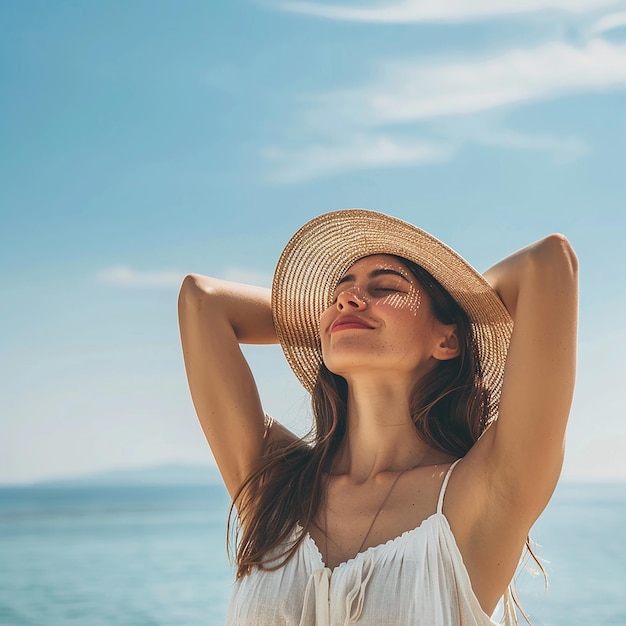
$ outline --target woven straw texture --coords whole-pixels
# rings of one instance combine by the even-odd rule
[[[272,307],[277,334],[288,362],[301,383],[310,393],[314,387],[322,358],[318,323],[321,313],[330,305],[337,282],[358,259],[375,254],[389,254],[405,258],[420,265],[434,276],[466,311],[470,319],[482,369],[484,383],[491,396],[491,417],[494,417],[500,394],[505,360],[512,329],[512,320],[498,296],[481,274],[450,248],[426,232],[406,222],[382,213],[361,209],[345,209],[320,215],[302,226],[289,241],[278,261],[272,287]]]

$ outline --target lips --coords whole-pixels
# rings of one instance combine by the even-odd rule
[[[358,329],[371,329],[374,327],[358,316],[347,316],[343,316],[339,318],[332,324],[331,329],[331,333],[341,330]]]

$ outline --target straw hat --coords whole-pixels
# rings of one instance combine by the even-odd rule
[[[496,293],[479,272],[449,247],[426,232],[409,223],[382,213],[360,209],[345,209],[320,215],[308,222],[298,230],[287,244],[278,261],[272,285],[272,307],[277,334],[288,362],[299,380],[310,393],[314,388],[322,358],[318,321],[321,314],[330,304],[338,281],[357,259],[376,254],[387,254],[402,257],[416,263],[433,275],[467,313],[470,319],[485,384],[491,395],[492,415],[500,394],[504,365],[513,324],[510,316]]]

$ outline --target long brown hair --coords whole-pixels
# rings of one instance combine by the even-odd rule
[[[348,387],[344,378],[330,372],[322,362],[312,395],[313,429],[303,438],[291,443],[278,443],[269,445],[259,465],[247,478],[235,496],[229,515],[229,547],[231,534],[233,506],[237,508],[237,526],[235,531],[237,578],[245,576],[255,567],[267,570],[279,569],[293,556],[304,536],[304,532],[294,532],[294,528],[308,529],[316,518],[325,498],[325,475],[329,470],[346,432]],[[489,407],[492,400],[482,382],[481,368],[469,318],[465,312],[436,279],[419,265],[399,258],[418,280],[423,291],[430,297],[434,317],[443,324],[456,324],[460,350],[456,358],[441,361],[418,381],[411,394],[410,411],[417,432],[426,443],[453,456],[462,457],[468,452],[489,424]]]

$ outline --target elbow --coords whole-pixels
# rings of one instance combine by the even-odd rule
[[[199,290],[198,281],[198,276],[194,274],[189,274],[184,277],[179,291],[178,300],[179,308],[189,303],[189,302],[197,299]]]
[[[215,293],[215,289],[209,277],[198,275],[200,274],[188,274],[183,280],[179,291],[178,302],[179,311],[191,308],[195,310],[200,310],[203,303]]]
[[[199,286],[202,277],[198,274],[190,273],[185,276],[181,284],[180,293],[186,293],[197,290]]]
[[[553,257],[553,262],[562,264],[572,275],[578,274],[578,259],[573,247],[567,238],[563,235],[558,233],[550,235],[544,239],[545,244],[549,250],[549,254]]]
[[[533,256],[533,265],[538,272],[545,278],[549,276],[555,276],[561,281],[565,281],[576,283],[578,279],[578,259],[573,247],[567,238],[563,235],[558,233],[549,235],[539,242],[536,247]]]

